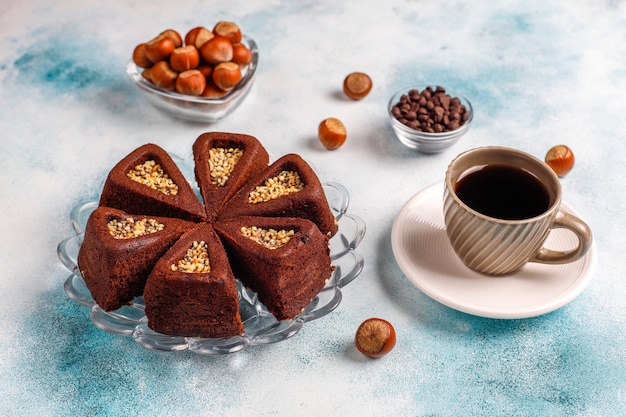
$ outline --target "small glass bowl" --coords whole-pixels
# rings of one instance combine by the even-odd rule
[[[412,90],[422,91],[428,86],[415,86],[404,88],[393,95],[388,104],[388,114],[392,128],[400,142],[409,148],[425,153],[437,153],[442,151],[455,144],[469,129],[473,116],[473,109],[471,104],[467,98],[453,91],[446,89],[446,94],[459,99],[469,113],[469,118],[457,129],[452,131],[437,133],[424,132],[415,130],[397,120],[392,113],[393,106],[398,103],[403,95],[407,94]],[[433,90],[436,87],[432,86]]]
[[[125,68],[127,73],[151,104],[155,107],[174,117],[195,122],[215,122],[225,117],[238,107],[248,93],[253,83],[258,63],[259,54],[257,44],[250,38],[244,35],[242,42],[252,51],[252,62],[242,70],[242,79],[237,86],[220,98],[208,98],[185,95],[163,89],[146,80],[141,74],[142,68],[136,66],[131,59]]]

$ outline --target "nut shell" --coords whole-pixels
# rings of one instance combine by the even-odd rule
[[[167,60],[176,47],[174,41],[170,37],[163,35],[159,35],[159,36],[151,40],[146,43],[146,54],[149,60],[155,64],[163,60]]]
[[[343,88],[344,94],[349,98],[353,100],[360,100],[367,96],[370,92],[372,88],[373,84],[371,78],[367,74],[360,72],[355,72],[350,74],[344,79]]]
[[[220,36],[215,36],[203,44],[200,50],[201,55],[207,63],[215,65],[224,62],[228,62],[232,60],[233,56],[233,45],[227,38]]]
[[[242,38],[242,34],[240,29],[238,25],[233,22],[227,21],[220,21],[214,26],[213,33],[217,36],[221,36],[225,37],[230,40],[232,44],[236,44],[241,42]]]
[[[355,344],[358,350],[365,355],[374,358],[378,358],[383,356],[390,352],[395,347],[396,341],[396,335],[394,327],[386,320],[378,318],[371,318],[364,321],[357,330],[355,337]]]
[[[191,45],[187,45],[175,49],[170,56],[170,64],[173,69],[178,72],[181,72],[197,68],[199,64],[200,60],[200,56],[199,52],[195,46]]]
[[[242,79],[242,73],[239,65],[233,62],[223,62],[214,67],[212,75],[212,79],[217,87],[224,91],[229,91],[235,87]]]
[[[153,63],[148,57],[146,51],[146,43],[141,43],[135,47],[132,57],[133,61],[138,67],[143,68],[147,68],[152,67]]]
[[[546,164],[552,168],[558,177],[563,177],[569,173],[573,168],[575,161],[574,155],[571,149],[565,145],[556,145],[547,152],[545,159]]]
[[[238,44],[233,44],[233,54],[232,61],[243,67],[251,63],[252,59],[252,52],[244,45],[240,43],[236,43]]]
[[[185,45],[191,45],[196,46],[196,48],[200,49],[202,45],[215,36],[210,30],[205,27],[201,27],[196,27],[190,30],[185,36]]]
[[[324,120],[318,125],[318,138],[324,147],[329,150],[334,150],[339,148],[345,143],[347,136],[347,132],[345,126],[339,119],[330,117]]]
[[[177,76],[178,78],[178,73],[172,69],[168,61],[160,61],[153,66],[150,71],[150,80],[157,86],[165,89],[172,90],[175,86]]]
[[[175,87],[176,91],[181,94],[196,96],[200,96],[204,92],[206,85],[206,80],[203,74],[198,70],[192,69],[183,72],[179,74],[176,80]]]

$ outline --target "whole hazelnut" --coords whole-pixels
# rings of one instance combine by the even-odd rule
[[[373,85],[371,78],[367,74],[359,72],[355,72],[350,74],[344,79],[343,88],[344,94],[349,98],[353,100],[359,100],[367,96],[371,90]]]
[[[203,44],[200,49],[200,52],[202,56],[207,63],[215,65],[224,62],[228,62],[232,60],[233,56],[233,47],[231,42],[227,38],[220,36],[215,36]]]
[[[175,30],[171,29],[167,29],[159,34],[159,37],[162,36],[170,38],[173,41],[176,48],[182,46],[183,42],[183,40],[180,34]]]
[[[176,79],[175,88],[178,93],[183,94],[195,96],[200,96],[204,92],[206,85],[206,80],[203,74],[198,70],[192,69],[180,73]]]
[[[374,358],[378,358],[383,356],[390,352],[396,345],[396,335],[394,327],[386,320],[378,318],[371,318],[364,321],[359,327],[355,336],[355,344],[358,350],[365,355]]]
[[[345,143],[347,136],[347,132],[345,127],[339,119],[330,117],[324,120],[318,125],[318,138],[324,147],[329,150],[334,150],[339,148]]]
[[[239,65],[233,62],[223,62],[214,67],[212,75],[212,79],[217,87],[224,91],[229,91],[235,87],[242,79],[242,74]]]
[[[143,68],[150,68],[153,64],[148,57],[146,53],[146,43],[141,43],[135,47],[132,57],[133,61],[138,67]]]
[[[211,79],[207,79],[206,85],[205,89],[201,95],[202,97],[209,98],[220,98],[224,96],[227,92],[218,88],[215,84]]]
[[[182,72],[188,70],[196,68],[199,64],[200,60],[199,52],[195,46],[191,45],[187,45],[175,49],[170,56],[170,64],[173,69],[178,72]]]
[[[185,45],[192,45],[199,49],[200,49],[203,44],[210,39],[214,37],[214,34],[208,29],[204,27],[195,27],[188,32],[185,37]]]
[[[236,44],[241,42],[242,38],[242,34],[240,29],[238,25],[233,22],[225,21],[220,21],[214,26],[213,33],[217,36],[221,36],[225,37],[230,40],[232,44]]]
[[[233,54],[232,61],[243,67],[249,64],[252,60],[252,54],[250,50],[244,45],[240,43],[236,43],[238,44],[233,44]]]
[[[572,150],[567,145],[556,145],[548,151],[545,157],[545,161],[548,166],[550,166],[559,177],[563,177],[569,173],[573,168],[575,160]]]
[[[170,37],[159,35],[159,36],[147,42],[145,51],[148,58],[151,62],[155,64],[161,61],[168,59],[170,55],[175,49],[175,43]]]
[[[153,66],[150,71],[150,78],[153,83],[157,86],[161,88],[172,90],[175,86],[177,76],[178,78],[178,73],[172,69],[168,61],[160,61]]]

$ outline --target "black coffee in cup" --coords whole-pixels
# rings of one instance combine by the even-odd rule
[[[488,164],[462,175],[455,185],[455,191],[460,200],[474,210],[490,217],[507,220],[517,220],[533,218],[545,212],[549,209],[551,202],[549,191],[536,176],[524,169],[508,165]]]

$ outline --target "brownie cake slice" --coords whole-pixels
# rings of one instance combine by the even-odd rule
[[[232,197],[251,177],[266,168],[269,163],[269,156],[266,150],[255,137],[243,134],[216,132],[209,132],[199,136],[193,146],[194,163],[195,165],[194,172],[204,203],[208,219],[212,218],[226,201]]]
[[[227,251],[235,277],[258,294],[259,299],[278,320],[294,318],[314,299],[330,277],[333,270],[329,253],[328,237],[320,232],[317,226],[309,220],[293,218],[241,217],[237,218],[220,220],[214,226]]]
[[[174,336],[213,338],[226,338],[240,335],[243,331],[243,326],[239,312],[237,286],[224,249],[215,232],[210,224],[200,224],[184,235],[157,262],[148,278],[144,291],[145,309],[149,327],[156,332]]]
[[[329,206],[322,186],[317,176],[309,165],[298,154],[287,154],[256,175],[229,200],[218,213],[218,219],[224,219],[243,216],[288,217],[298,217],[313,221],[325,235],[331,237],[337,232],[338,226],[334,216]]]
[[[131,302],[134,297],[142,295],[146,280],[156,262],[182,234],[193,227],[194,223],[177,219],[140,215],[132,215],[115,208],[99,207],[91,214],[86,225],[84,240],[80,248],[77,261],[80,272],[96,303],[106,311],[115,310]]]
[[[171,157],[160,147],[154,144],[146,144],[136,149],[118,163],[110,172],[104,185],[100,200],[100,205],[120,209],[130,213],[179,218],[198,222],[206,219],[205,209],[193,190]]]

